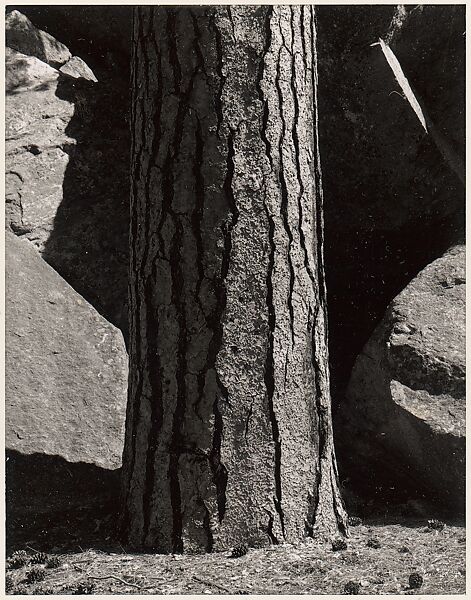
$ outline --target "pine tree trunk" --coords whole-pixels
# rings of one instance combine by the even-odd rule
[[[130,376],[123,484],[123,537],[131,546],[167,552],[197,552],[225,549],[238,542],[253,544],[293,542],[320,532],[344,531],[346,521],[338,491],[331,427],[322,246],[322,202],[317,134],[315,25],[312,6],[206,7],[137,7],[134,15],[131,267],[130,272]]]

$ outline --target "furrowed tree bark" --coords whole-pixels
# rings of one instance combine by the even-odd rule
[[[312,6],[152,7],[135,8],[132,119],[132,203],[130,289],[130,380],[123,473],[123,537],[132,546],[166,552],[197,552],[225,549],[239,542],[262,544],[298,541],[306,536],[345,531],[345,516],[338,490],[331,424],[326,327],[325,285],[322,258],[322,196],[317,133],[316,80],[316,32]]]

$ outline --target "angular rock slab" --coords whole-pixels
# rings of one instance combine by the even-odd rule
[[[60,457],[71,463],[89,463],[105,469],[120,468],[123,442],[127,386],[127,357],[121,332],[107,322],[44,261],[30,243],[19,239],[7,232],[6,241],[6,447],[23,455],[41,454]]]
[[[428,492],[429,498],[460,511],[464,508],[465,470],[465,246],[456,246],[424,269],[391,303],[383,319],[357,359],[350,379],[346,401],[340,406],[337,424],[343,454],[347,454],[357,470],[377,469],[376,476],[381,479],[382,469],[399,474],[409,480],[411,486],[417,485]]]
[[[95,75],[88,65],[79,57],[73,56],[69,61],[62,66],[59,70],[63,73],[75,78],[83,78],[90,81],[96,82],[98,81]]]
[[[35,27],[31,21],[23,14],[16,9],[6,15],[5,23],[6,31],[6,42],[7,46],[24,54],[36,57],[42,61],[52,66],[57,67],[61,66],[71,58],[71,54],[68,48],[49,34]]]

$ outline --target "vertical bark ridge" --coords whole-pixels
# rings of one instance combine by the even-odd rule
[[[227,305],[227,292],[225,283],[230,266],[232,247],[232,231],[236,227],[239,217],[239,211],[236,204],[232,187],[235,168],[234,163],[234,130],[229,130],[227,141],[227,151],[226,176],[223,187],[230,212],[228,222],[223,224],[224,246],[224,253],[221,268],[220,283],[218,287],[219,308],[217,334],[215,341],[215,348],[220,348],[223,337],[223,329],[222,318]],[[219,392],[215,399],[213,410],[215,425],[212,450],[213,450],[212,459],[213,475],[216,486],[218,502],[218,510],[219,522],[223,521],[226,505],[226,492],[228,475],[227,470],[221,462],[221,445],[223,433],[224,422],[219,405],[220,400],[224,399],[227,405],[229,401],[229,392],[217,374],[217,381]],[[217,354],[215,352],[212,367],[216,367]]]
[[[297,82],[301,76],[296,66],[296,57],[301,54],[303,62],[303,69],[306,74],[308,72],[307,68],[306,59],[304,55],[306,51],[305,44],[305,32],[303,26],[303,17],[302,12],[304,8],[302,6],[301,11],[297,11],[299,17],[296,23],[296,11],[291,7],[291,37],[292,41],[291,48],[291,87],[294,106],[294,118],[292,128],[292,135],[295,151],[296,172],[298,181],[299,189],[297,198],[299,218],[297,229],[304,258],[304,266],[308,274],[314,290],[317,284],[311,264],[312,257],[309,256],[309,252],[303,227],[304,218],[302,200],[305,194],[305,189],[302,175],[301,160],[301,150],[299,139],[298,130],[300,126],[300,108],[299,97],[302,92],[299,88]],[[301,46],[301,53],[297,52],[294,44],[295,36],[295,24],[299,26]]]
[[[283,63],[282,56],[282,51],[287,50],[283,39],[283,44],[279,49],[278,54],[277,65],[276,86],[278,98],[278,113],[281,120],[281,134],[278,141],[278,149],[279,157],[278,174],[281,190],[281,213],[283,218],[284,226],[288,239],[288,249],[287,256],[289,271],[288,305],[291,324],[291,337],[292,345],[295,346],[294,317],[294,310],[292,297],[295,279],[295,275],[291,253],[293,238],[288,216],[289,202],[289,195],[285,177],[283,152],[286,132],[286,125],[283,107],[285,103],[280,85],[281,75],[281,67]],[[280,27],[280,34],[283,36]]]

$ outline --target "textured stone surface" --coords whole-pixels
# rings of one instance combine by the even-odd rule
[[[409,480],[410,485],[418,484],[429,491],[429,497],[461,509],[464,501],[465,414],[465,246],[456,246],[423,270],[397,297],[389,307],[385,316],[356,361],[348,388],[346,402],[339,407],[337,431],[343,454],[347,453],[355,469],[371,469],[375,456],[378,479],[382,476],[381,461],[388,471],[392,470]]]
[[[7,216],[6,225],[18,234],[28,234],[39,245],[45,242],[53,227],[54,218],[63,198],[62,186],[69,159],[68,151],[76,141],[66,133],[67,126],[74,114],[74,105],[72,101],[59,98],[56,92],[59,84],[59,72],[38,59],[6,48],[6,76],[7,86],[6,109],[6,190]]]
[[[71,58],[71,54],[68,48],[63,44],[47,33],[35,27],[31,21],[23,14],[17,10],[13,10],[7,14],[5,22],[6,32],[6,42],[7,46],[24,54],[35,57],[55,67],[59,66],[67,62]]]
[[[7,233],[6,238],[6,447],[22,454],[36,453],[59,456],[70,462],[85,462],[107,469],[114,469],[120,466],[123,440],[127,381],[127,358],[121,333],[108,323],[43,260],[31,244]]]
[[[60,69],[61,72],[76,78],[83,78],[94,82],[98,81],[92,70],[88,66],[80,57],[74,56],[64,64]]]
[[[6,226],[18,235],[24,235],[33,242],[46,260],[81,294],[114,324],[126,329],[128,206],[128,163],[129,143],[128,124],[125,116],[122,90],[111,81],[104,84],[73,78],[54,69],[38,59],[7,49],[6,62],[7,94],[6,99]]]

